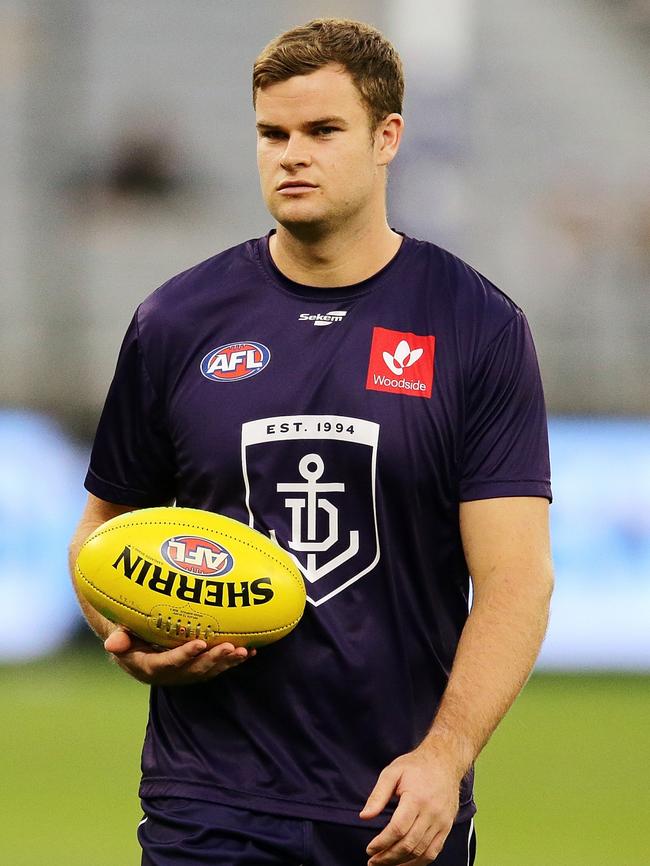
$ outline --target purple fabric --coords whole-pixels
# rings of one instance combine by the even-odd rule
[[[366,866],[368,859],[365,849],[377,833],[376,829],[274,816],[243,809],[203,803],[197,800],[176,798],[153,798],[142,802],[145,817],[138,827],[138,839],[143,850],[142,866],[276,866]],[[436,866],[471,866],[474,862],[476,840],[472,822],[455,824],[435,862]]]
[[[221,512],[270,533],[295,554],[305,576],[310,602],[297,630],[250,661],[202,686],[153,689],[143,760],[142,795],[190,797],[301,818],[353,824],[381,769],[398,755],[412,749],[426,733],[446,683],[468,609],[469,577],[458,530],[458,501],[506,496],[551,496],[544,402],[535,352],[524,316],[512,301],[462,261],[432,244],[405,237],[398,254],[379,274],[355,286],[328,290],[300,286],[283,277],[270,260],[267,237],[237,246],[171,279],[142,303],[128,330],[96,437],[86,487],[107,501],[143,507],[168,502]],[[459,821],[473,815],[471,773],[461,787]],[[389,391],[366,387],[379,374]],[[384,824],[392,806],[373,824]],[[421,395],[431,381],[431,397]]]

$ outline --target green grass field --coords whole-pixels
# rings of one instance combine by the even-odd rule
[[[646,780],[650,766],[650,677],[538,676],[531,681],[477,764],[479,866],[650,866],[647,829],[650,822],[650,789]],[[135,866],[140,861],[134,831],[140,815],[136,793],[139,774],[139,753],[146,715],[147,690],[107,663],[100,650],[83,645],[42,663],[0,668],[2,771],[0,782],[0,862],[20,866]]]

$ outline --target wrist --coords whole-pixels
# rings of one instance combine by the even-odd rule
[[[451,771],[455,773],[460,781],[469,770],[475,758],[473,746],[467,737],[455,730],[450,729],[435,721],[430,730],[417,748],[418,751],[434,756],[438,761],[442,759],[449,765]]]

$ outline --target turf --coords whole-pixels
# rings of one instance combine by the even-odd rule
[[[146,717],[147,688],[130,679],[98,653],[85,650],[65,654],[42,663],[0,669],[0,723],[3,763],[0,791],[1,838],[0,861],[17,866],[126,866],[139,863],[133,829],[141,816],[137,796],[140,745]]]
[[[650,676],[559,676],[539,675],[532,679],[483,752],[477,767],[477,797],[481,813],[477,814],[478,866],[622,866],[650,866],[648,831],[650,824]]]
[[[479,866],[650,866],[644,823],[650,813],[650,791],[646,779],[650,763],[650,677],[540,676],[533,678],[481,757],[477,772]],[[147,690],[108,663],[98,649],[74,648],[45,662],[0,669],[0,726],[3,756],[0,789],[1,861],[17,866],[138,866],[139,856],[134,831],[140,815],[137,797],[140,746],[146,718]]]

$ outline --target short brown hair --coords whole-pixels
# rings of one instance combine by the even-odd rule
[[[294,28],[278,36],[266,46],[255,61],[253,69],[253,104],[255,105],[258,90],[268,85],[284,81],[294,76],[309,74],[330,63],[338,63],[349,73],[368,111],[373,131],[389,113],[401,113],[404,93],[404,80],[402,63],[393,45],[375,28],[365,23],[348,19],[322,18]]]

